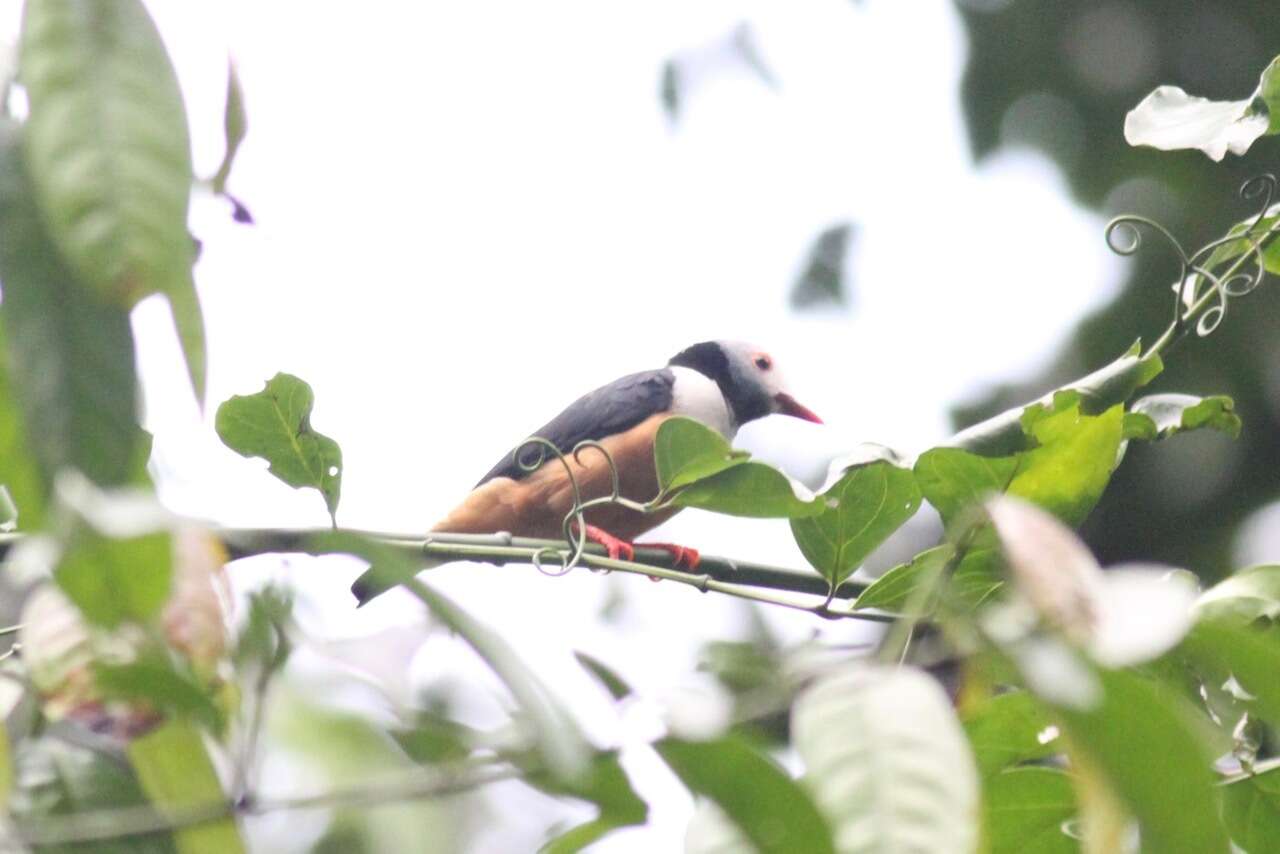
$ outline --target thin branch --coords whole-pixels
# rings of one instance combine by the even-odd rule
[[[450,772],[416,772],[391,779],[337,788],[311,796],[216,801],[162,811],[150,806],[144,806],[86,811],[42,818],[39,822],[11,821],[6,828],[9,838],[26,846],[49,846],[106,841],[168,832],[218,821],[234,816],[254,816],[276,812],[331,807],[365,807],[455,794],[492,783],[519,777],[521,771],[509,766],[495,766],[487,764]]]

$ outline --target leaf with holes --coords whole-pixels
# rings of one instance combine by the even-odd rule
[[[1134,402],[1124,417],[1123,428],[1125,438],[1134,438],[1149,441],[1166,438],[1178,433],[1204,428],[1212,429],[1237,439],[1241,429],[1241,420],[1235,412],[1232,398],[1220,395],[1201,398],[1193,395],[1170,393],[1146,396]]]
[[[847,579],[861,564],[865,558],[918,510],[922,496],[912,471],[884,460],[852,468],[835,484],[820,496],[820,500],[837,503],[819,514],[791,520],[791,529],[799,548],[811,565],[831,583],[833,589]]]
[[[215,428],[223,443],[241,455],[263,457],[270,463],[269,471],[285,483],[296,488],[308,487],[317,489],[322,495],[331,518],[335,516],[340,495],[342,468],[341,451],[336,441],[311,429],[310,418],[315,396],[308,384],[293,375],[278,372],[259,393],[245,396],[236,395],[221,404],[216,413]]]
[[[972,851],[978,843],[974,818],[978,809],[978,777],[968,743],[944,690],[921,670],[855,665],[824,676],[797,699],[792,711],[793,745],[806,767],[805,781],[814,794],[820,808],[832,823],[840,852],[915,851]]]

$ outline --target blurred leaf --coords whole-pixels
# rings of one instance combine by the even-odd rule
[[[1213,673],[1226,673],[1233,677],[1249,697],[1248,708],[1256,709],[1258,715],[1274,726],[1280,724],[1280,642],[1280,632],[1249,625],[1241,625],[1230,617],[1213,619],[1201,619],[1184,640],[1181,649],[1188,658]]]
[[[713,641],[704,644],[699,656],[698,670],[708,672],[729,691],[735,694],[748,693],[777,683],[782,676],[783,664],[776,650],[769,649],[756,642],[746,641]]]
[[[910,562],[893,567],[878,578],[860,594],[854,604],[855,609],[874,608],[889,611],[902,611],[908,604],[915,590],[922,586],[932,586],[954,554],[954,547],[948,543],[918,553]]]
[[[791,303],[793,307],[800,309],[826,305],[845,306],[850,302],[849,288],[846,282],[846,262],[852,236],[852,225],[846,222],[829,227],[819,234],[809,251],[804,270],[792,286]]]
[[[320,490],[331,518],[335,517],[340,495],[342,458],[341,450],[335,441],[313,430],[309,421],[314,402],[314,394],[307,383],[289,374],[277,373],[266,385],[263,391],[247,396],[235,395],[221,404],[216,413],[215,428],[223,443],[241,455],[262,457],[270,463],[269,471],[285,483],[296,488],[308,487]]]
[[[852,468],[818,499],[827,504],[833,499],[838,503],[817,515],[791,520],[791,528],[797,544],[809,563],[830,582],[833,590],[853,573],[871,553],[918,510],[922,495],[912,471],[883,460]]]
[[[969,746],[945,691],[931,678],[919,670],[862,665],[827,674],[798,698],[792,710],[793,743],[806,768],[806,781],[824,814],[832,821],[842,851],[866,850],[971,851],[977,846],[978,778]]]
[[[202,307],[190,271],[186,271],[179,287],[168,289],[166,296],[177,336],[185,358],[188,375],[197,404],[203,412],[205,399],[207,366],[207,344]]]
[[[963,723],[981,776],[985,778],[1024,761],[1040,759],[1063,751],[1057,732],[1045,707],[1030,694],[1024,691],[1010,691],[990,698],[974,711],[966,715]]]
[[[660,86],[660,97],[663,108],[669,121],[673,123],[679,119],[682,102],[682,83],[679,65],[674,59],[668,59],[662,66]]]
[[[1276,204],[1267,209],[1261,217],[1255,215],[1244,221],[1238,223],[1230,229],[1227,236],[1238,236],[1243,239],[1223,242],[1215,248],[1201,266],[1207,270],[1216,270],[1221,265],[1247,252],[1252,252],[1255,241],[1263,244],[1259,248],[1263,270],[1273,274],[1280,274],[1280,241],[1269,239],[1263,242],[1262,239],[1275,228],[1280,220],[1280,204]],[[1201,282],[1197,283],[1194,293],[1189,290],[1186,297],[1199,296]]]
[[[742,463],[750,454],[734,450],[721,434],[693,419],[682,417],[673,417],[665,420],[659,427],[654,444],[654,455],[661,495],[666,495],[679,488]]]
[[[835,851],[831,828],[805,790],[769,758],[749,747],[739,739],[729,738],[700,742],[668,737],[654,744],[654,748],[689,789],[714,801],[761,852],[804,852],[814,854]]]
[[[244,104],[243,90],[234,63],[229,63],[224,120],[225,148],[224,156],[216,172],[210,181],[213,193],[221,195],[226,192],[226,183],[229,177],[235,157],[247,131],[247,116]]]
[[[42,525],[47,497],[47,487],[42,473],[32,452],[21,410],[12,387],[7,343],[0,324],[0,482],[17,511],[16,527],[25,531],[38,530]],[[4,317],[4,310],[0,307],[0,322]]]
[[[1127,114],[1124,125],[1125,140],[1132,146],[1146,145],[1162,150],[1199,149],[1215,161],[1221,161],[1227,152],[1242,156],[1260,136],[1280,132],[1280,56],[1263,71],[1258,87],[1251,96],[1239,101],[1216,101],[1189,95],[1179,86],[1161,85],[1154,90]]]
[[[287,659],[293,648],[286,629],[292,619],[293,597],[291,592],[273,584],[250,593],[248,600],[248,616],[237,641],[234,657],[237,668],[256,666],[272,671],[279,669]]]
[[[1203,398],[1182,394],[1158,394],[1144,397],[1134,402],[1124,420],[1124,438],[1136,438],[1146,440],[1163,439],[1180,432],[1208,427],[1238,439],[1241,428],[1241,421],[1234,411],[1234,402],[1230,397],[1219,395]]]
[[[226,797],[200,732],[188,723],[173,721],[130,743],[128,750],[130,762],[147,797],[159,810],[204,807],[224,801]],[[235,820],[229,817],[189,826],[174,832],[179,854],[233,854],[245,851]]]
[[[502,636],[476,620],[441,593],[413,579],[417,563],[401,552],[357,534],[336,531],[322,533],[312,538],[307,550],[312,553],[344,553],[354,555],[382,568],[390,575],[407,580],[404,585],[440,623],[468,643],[505,684],[531,724],[543,759],[550,771],[562,780],[571,780],[584,770],[587,759],[585,740],[575,721]]]
[[[1225,782],[1221,789],[1223,800],[1223,817],[1228,831],[1234,843],[1250,854],[1271,850],[1280,835],[1280,767],[1272,766],[1258,773],[1239,775]]]
[[[167,532],[157,532],[129,538],[112,538],[87,528],[77,537],[58,563],[54,576],[59,586],[78,607],[89,621],[111,628],[129,620],[145,622],[157,614],[170,593],[173,561],[171,538]]]
[[[914,470],[921,493],[939,513],[945,526],[950,526],[963,510],[984,500],[991,494],[1004,492],[1008,487],[1017,469],[1017,457],[987,457],[956,448],[940,447],[927,451],[917,459]]]
[[[14,783],[14,768],[9,727],[4,719],[0,717],[0,809],[7,810]]]
[[[539,850],[541,854],[574,854],[617,828],[642,824],[648,819],[648,805],[636,794],[614,751],[595,753],[582,779],[569,784],[544,774],[534,772],[525,776],[524,781],[549,794],[572,797],[595,804],[600,809],[596,819],[573,828],[549,841]]]
[[[410,727],[392,730],[390,734],[405,753],[417,763],[432,764],[461,760],[471,753],[470,741],[475,732],[471,728],[438,715],[426,712],[417,712]]]
[[[1039,654],[1032,656],[1021,653],[1014,656],[1030,690],[1053,708],[1074,751],[1083,751],[1137,818],[1141,827],[1144,849],[1170,854],[1209,854],[1228,850],[1211,783],[1210,756],[1200,737],[1193,712],[1179,696],[1163,686],[1129,672],[1095,669],[1077,657],[1069,662],[1075,673],[1067,672],[1068,661]],[[1079,690],[1063,683],[1084,678]]]
[[[695,803],[695,811],[686,829],[684,854],[756,854],[757,850],[747,839],[741,831],[714,802],[699,797]]]
[[[61,467],[73,466],[101,485],[126,483],[141,435],[137,422],[137,390],[132,333],[126,310],[103,302],[93,292],[81,287],[47,237],[24,171],[20,130],[10,122],[0,120],[0,234],[0,278],[4,285],[3,317],[12,386],[25,415],[27,436],[48,480]]]
[[[223,713],[204,686],[199,683],[190,672],[179,668],[174,661],[156,651],[130,663],[120,664],[96,663],[94,670],[96,683],[106,698],[143,702],[166,714],[197,723],[216,734],[223,731],[225,723]]]
[[[595,657],[582,651],[575,651],[574,656],[578,663],[600,683],[610,694],[614,700],[622,700],[633,693],[632,688],[611,668]]]
[[[74,0],[27,0],[21,39],[21,74],[30,101],[26,147],[37,198],[53,238],[73,269],[105,299],[128,308],[145,295],[189,287],[192,248],[186,229],[192,171],[187,122],[177,78],[158,32],[140,0],[85,4]]]
[[[1077,808],[1073,784],[1069,775],[1058,769],[1043,767],[1025,767],[1006,770],[988,779],[984,791],[984,820],[991,854],[1069,854],[1080,850],[1079,843],[1063,832],[1062,826],[1075,815]]]
[[[1245,624],[1262,616],[1272,619],[1280,617],[1280,565],[1260,565],[1241,569],[1201,594],[1197,602],[1196,609],[1203,618],[1232,617]]]
[[[26,739],[16,749],[17,785],[10,801],[10,813],[16,825],[38,833],[43,829],[56,829],[59,817],[107,809],[137,807],[145,804],[146,798],[130,768],[114,757],[49,736]],[[154,833],[121,839],[98,841],[79,845],[65,844],[38,846],[39,854],[82,854],[88,850],[96,854],[173,854],[178,851],[171,833]]]

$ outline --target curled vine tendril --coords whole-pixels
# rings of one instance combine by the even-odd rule
[[[562,576],[580,564],[587,545],[585,512],[591,508],[608,504],[619,505],[638,512],[646,512],[645,505],[622,497],[620,490],[620,476],[615,462],[608,450],[598,442],[590,440],[582,441],[575,446],[568,457],[553,443],[540,437],[531,437],[517,447],[513,454],[514,461],[523,472],[530,473],[544,465],[552,455],[563,467],[571,487],[573,502],[562,523],[563,537],[569,544],[568,550],[547,546],[534,553],[532,563],[538,571],[551,576]],[[610,493],[584,501],[580,484],[570,461],[584,467],[583,456],[585,452],[596,452],[602,456],[610,474]],[[546,564],[552,559],[560,565],[552,569]]]
[[[1204,337],[1215,331],[1225,317],[1228,300],[1246,295],[1261,285],[1266,273],[1263,251],[1265,243],[1280,231],[1280,217],[1271,211],[1277,190],[1277,179],[1268,172],[1248,179],[1238,191],[1241,198],[1259,205],[1258,212],[1247,225],[1237,225],[1226,235],[1203,246],[1190,256],[1168,229],[1151,219],[1136,215],[1122,215],[1111,220],[1106,226],[1105,237],[1108,247],[1117,254],[1127,256],[1135,254],[1142,247],[1144,230],[1157,235],[1172,249],[1179,263],[1179,275],[1173,286],[1175,295],[1172,325],[1175,334],[1184,333],[1188,322],[1195,319],[1197,336]],[[1215,301],[1205,308],[1208,299]]]

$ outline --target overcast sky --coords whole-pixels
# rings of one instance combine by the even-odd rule
[[[801,401],[827,419],[824,427],[778,418],[743,429],[738,442],[814,482],[834,455],[869,440],[917,453],[948,434],[947,407],[997,381],[1030,376],[1054,354],[1072,323],[1115,291],[1123,268],[1102,243],[1102,219],[1071,204],[1057,170],[1041,155],[1009,148],[977,167],[969,156],[957,91],[966,49],[960,16],[948,2],[588,2],[350,3],[148,0],[183,80],[199,173],[212,174],[221,155],[226,56],[235,56],[244,85],[250,126],[229,186],[253,210],[256,226],[235,225],[221,200],[198,198],[191,225],[205,247],[196,271],[211,340],[208,411],[202,423],[184,386],[173,340],[157,305],[136,311],[149,422],[156,433],[164,499],[176,509],[232,525],[323,525],[327,517],[317,494],[291,490],[219,445],[210,422],[218,400],[255,391],[278,370],[302,376],[317,392],[312,426],[341,442],[345,463],[340,523],[409,533],[426,530],[508,449],[580,394],[623,373],[658,366],[689,342],[720,337],[750,339],[772,351]],[[670,585],[578,574],[552,581],[527,568],[453,567],[431,576],[476,615],[507,633],[572,705],[601,744],[654,736],[657,711],[619,717],[568,656],[573,648],[593,650],[656,700],[704,697],[705,683],[689,674],[699,642],[741,631],[740,606]],[[356,613],[345,590],[357,568],[345,561],[295,562],[291,570],[272,560],[232,572],[241,587],[284,572],[308,592],[307,622],[317,633],[358,634],[421,622],[417,606],[393,595]],[[857,223],[850,310],[796,314],[786,296],[816,233],[844,219]],[[655,535],[716,552],[802,567],[785,523],[742,522],[688,511]],[[655,808],[653,827],[612,836],[598,851],[676,850],[691,808],[688,799],[651,767],[638,775]],[[777,85],[764,82],[743,63],[722,62],[727,38],[745,20]],[[662,64],[675,55],[690,72],[679,123],[665,117],[658,95]],[[848,636],[854,629],[789,614],[772,617],[784,636]],[[414,665],[422,677],[456,671],[457,648],[436,637]],[[540,838],[547,816],[536,814],[482,851]],[[621,624],[604,624],[595,614],[615,584],[630,594]],[[279,843],[301,844],[296,826],[277,829]],[[653,764],[637,749],[632,767]]]

